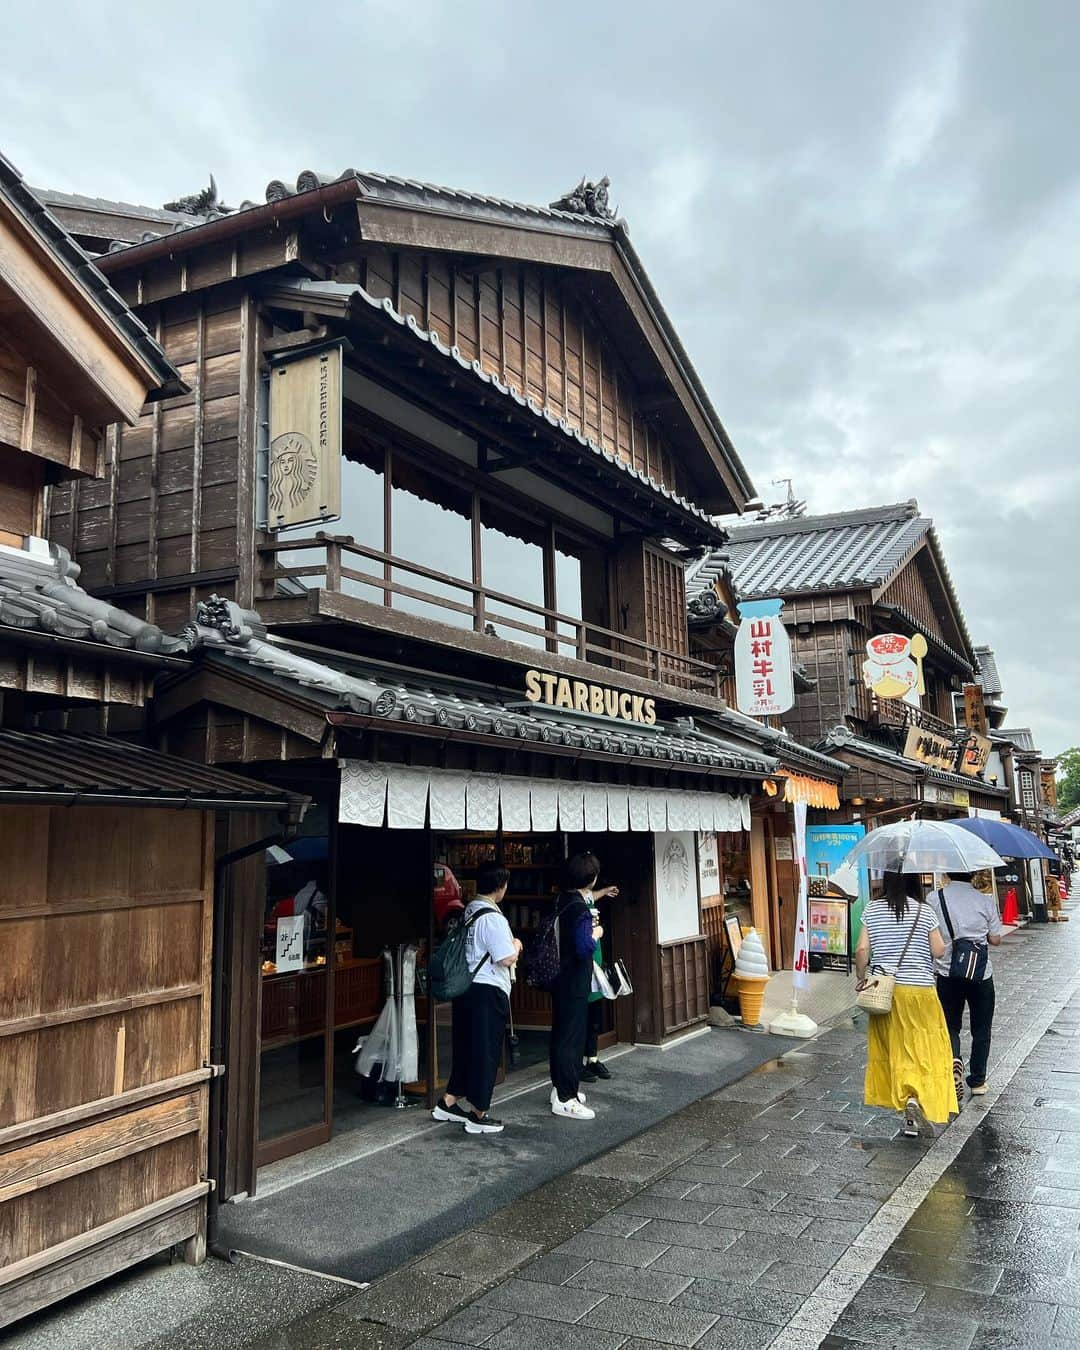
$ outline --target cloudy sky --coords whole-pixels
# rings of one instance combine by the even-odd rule
[[[914,498],[936,520],[974,639],[997,647],[1013,724],[1032,724],[1046,753],[1080,743],[1080,608],[1073,561],[1080,503],[1080,83],[1076,76],[1080,7],[1070,0],[909,0],[903,5],[846,0],[513,1],[325,0],[321,6],[228,0],[169,7],[59,0],[48,9],[21,5],[5,18],[13,50],[0,91],[3,149],[35,184],[157,205],[204,184],[211,169],[227,202],[260,198],[270,178],[365,167],[545,203],[587,176],[611,175],[614,198],[762,496],[778,495],[770,480],[789,476],[814,511]]]

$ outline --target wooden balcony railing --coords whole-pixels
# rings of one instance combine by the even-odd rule
[[[356,542],[352,537],[319,532],[312,537],[279,539],[260,547],[262,597],[267,598],[298,594],[315,587],[355,596],[396,609],[395,600],[413,601],[445,611],[445,621],[515,640],[531,639],[530,646],[649,680],[718,697],[721,692],[721,678],[715,666],[682,653],[671,651],[478,583],[468,581]]]
[[[904,730],[914,727],[948,737],[955,737],[957,730],[956,726],[922,709],[897,699],[882,699],[872,698],[873,722],[877,727],[889,727]]]

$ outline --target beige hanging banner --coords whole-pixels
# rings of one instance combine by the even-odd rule
[[[270,434],[267,527],[271,530],[337,518],[340,514],[342,427],[342,346],[336,345],[275,363],[270,376]]]

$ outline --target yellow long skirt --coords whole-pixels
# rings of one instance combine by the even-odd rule
[[[944,1124],[958,1108],[952,1072],[952,1049],[936,988],[896,984],[890,1013],[868,1017],[868,1056],[865,1077],[865,1105],[903,1110],[910,1096],[917,1099],[927,1120]]]

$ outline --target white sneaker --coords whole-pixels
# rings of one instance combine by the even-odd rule
[[[553,1085],[549,1097],[552,1106],[558,1101],[557,1090]],[[580,1089],[577,1094],[577,1100],[583,1105],[587,1102],[586,1094]]]
[[[585,1105],[578,1099],[572,1099],[563,1103],[557,1097],[552,1102],[551,1107],[552,1113],[558,1116],[582,1120],[591,1120],[595,1118],[595,1111]]]

